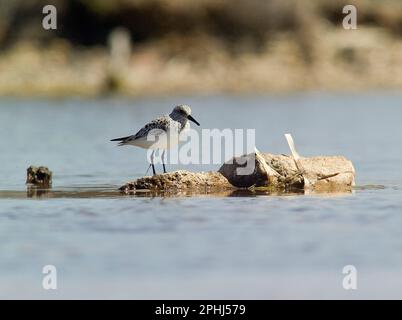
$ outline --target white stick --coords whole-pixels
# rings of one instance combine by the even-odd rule
[[[269,181],[269,176],[280,176],[280,174],[275,170],[268,165],[263,157],[257,148],[255,146],[255,154],[256,158],[261,164],[266,172]]]
[[[284,135],[287,141],[293,158],[296,166],[299,171],[302,175],[304,180],[305,186],[309,186],[312,185],[312,184],[309,179],[308,179],[304,169],[300,161],[300,156],[296,150],[294,141],[292,136],[290,136],[292,135],[288,133]]]
[[[300,159],[300,155],[297,152],[295,146],[294,141],[291,135],[292,134],[287,133],[286,135],[285,133],[285,137],[287,141],[291,152],[294,159],[297,161]]]

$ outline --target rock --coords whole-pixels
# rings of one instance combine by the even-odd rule
[[[270,188],[276,190],[289,190],[307,189],[319,191],[339,191],[351,189],[354,184],[355,178],[355,171],[352,162],[341,156],[323,156],[307,158],[300,157],[296,160],[291,156],[257,152],[244,156],[235,158],[221,166],[219,172],[226,177],[230,183],[237,187],[245,188],[254,187],[261,187]],[[245,159],[255,162],[255,169],[250,175],[238,175],[238,169],[245,166],[238,163],[244,163]]]
[[[151,177],[144,177],[128,183],[119,189],[125,193],[133,193],[141,190],[164,191],[175,192],[185,190],[200,193],[220,192],[226,190],[250,189],[254,191],[258,190],[271,193],[293,192],[297,193],[304,192],[312,193],[317,192],[350,192],[355,184],[355,170],[351,161],[342,156],[332,156],[302,157],[297,153],[291,134],[284,134],[292,155],[276,155],[268,153],[261,153],[257,150],[253,153],[234,158],[222,165],[218,172],[203,172],[197,173],[185,171],[178,171]]]
[[[47,188],[51,186],[52,182],[52,173],[47,167],[39,166],[41,167],[30,166],[27,170],[27,177],[26,184],[31,184]]]
[[[355,171],[352,163],[344,157],[338,156],[323,156],[307,158],[300,157],[296,162],[292,156],[265,153],[254,153],[236,158],[222,165],[218,172],[190,172],[182,170],[159,175],[143,177],[127,183],[119,189],[123,193],[128,194],[151,191],[154,195],[159,192],[176,194],[185,192],[194,194],[219,193],[230,190],[232,191],[250,188],[264,190],[273,193],[294,192],[298,193],[306,191],[313,192],[337,192],[350,191],[354,185]],[[245,175],[239,174],[238,168],[244,168],[243,164],[245,159],[255,162],[254,170],[249,174]]]
[[[234,186],[230,184],[224,176],[218,172],[191,172],[182,170],[151,176],[143,177],[127,183],[118,189],[123,193],[128,194],[139,192],[150,191],[159,192],[159,191],[175,193],[185,191],[201,193],[219,192],[227,190],[235,190]]]
[[[270,168],[267,169],[264,161],[256,157],[256,154],[252,153],[254,154],[244,155],[240,157],[236,157],[230,160],[222,165],[218,172],[219,172],[225,177],[226,177],[231,184],[239,188],[248,188],[252,186],[260,187],[262,186],[266,186],[269,184],[277,184],[277,179],[278,175]],[[254,163],[254,170],[250,173],[242,173],[240,170],[245,168],[245,163]],[[267,171],[271,171],[268,175]]]

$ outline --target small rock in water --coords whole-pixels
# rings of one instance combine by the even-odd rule
[[[27,170],[27,178],[26,183],[40,186],[45,187],[50,187],[52,183],[52,173],[47,167],[41,166],[40,167],[30,166]]]

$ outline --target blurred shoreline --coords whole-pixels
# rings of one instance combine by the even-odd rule
[[[127,7],[110,7],[95,7],[94,3],[106,5],[104,1],[71,1],[82,7],[74,7],[75,12],[85,9],[92,14],[91,19],[118,16],[120,24],[100,28],[80,37],[66,27],[69,15],[63,0],[59,0],[61,8],[60,29],[57,33],[41,30],[31,33],[18,32],[8,37],[3,35],[3,44],[0,53],[0,96],[22,96],[57,97],[74,96],[95,97],[109,94],[131,96],[234,93],[275,93],[323,90],[327,91],[398,90],[402,88],[402,5],[392,0],[374,4],[368,0],[354,1],[359,11],[358,30],[346,30],[342,28],[342,11],[343,1],[335,1],[331,4],[320,0],[308,2],[282,1],[275,0],[266,2],[269,6],[255,0],[246,5],[244,0],[236,0],[238,9],[230,11],[226,0],[196,1],[197,5],[191,5],[180,0],[175,0],[168,8],[165,0],[145,2],[141,0],[124,2]],[[123,14],[133,16],[139,13],[150,15],[137,22],[125,22]],[[82,33],[88,32],[84,21],[77,20],[78,27],[83,25]],[[96,34],[104,35],[104,39],[90,43]],[[158,24],[159,18],[152,18],[157,13],[168,22]],[[175,24],[178,18],[182,18],[184,26]],[[40,15],[31,19],[40,25]],[[43,1],[31,0],[38,7]]]

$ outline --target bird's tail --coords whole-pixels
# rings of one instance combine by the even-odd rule
[[[112,139],[109,141],[123,141],[129,138],[131,136],[127,136],[125,137],[124,137]]]
[[[125,142],[132,136],[127,136],[125,137],[124,137],[112,139],[109,141],[119,141],[118,147],[119,146],[121,146],[125,144]]]

